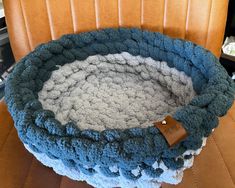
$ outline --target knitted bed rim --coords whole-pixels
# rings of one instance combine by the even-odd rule
[[[218,124],[218,116],[225,115],[227,111],[232,105],[234,98],[234,87],[233,82],[219,63],[217,58],[210,52],[201,47],[190,42],[178,39],[173,39],[159,33],[140,30],[123,28],[115,29],[112,28],[76,34],[65,35],[59,39],[39,46],[32,52],[22,59],[15,67],[12,73],[8,78],[5,90],[5,99],[10,113],[13,117],[18,134],[23,143],[27,144],[33,151],[46,154],[53,159],[61,159],[66,166],[80,170],[84,173],[92,175],[97,172],[92,168],[96,165],[100,166],[100,171],[105,175],[111,177],[119,176],[119,172],[111,172],[110,167],[116,165],[124,176],[129,179],[137,179],[142,175],[134,176],[130,171],[138,167],[151,177],[158,177],[162,172],[161,168],[153,169],[152,164],[157,160],[162,160],[168,168],[173,170],[180,169],[183,164],[183,159],[178,157],[183,154],[186,150],[195,150],[201,147],[203,137],[208,137],[212,131]],[[147,128],[132,128],[123,130],[115,129],[105,130],[101,132],[93,130],[80,130],[74,123],[70,122],[63,126],[55,117],[52,111],[43,109],[41,104],[38,100],[38,92],[43,88],[43,83],[49,79],[52,71],[58,69],[58,65],[62,65],[78,60],[84,60],[89,56],[99,54],[103,55],[120,53],[127,52],[135,56],[149,57],[159,61],[166,61],[169,67],[173,67],[191,77],[194,89],[197,94],[190,102],[189,104],[177,110],[173,117],[177,120],[181,122],[189,134],[188,138],[171,148],[167,144],[164,138],[157,129],[153,125]]]

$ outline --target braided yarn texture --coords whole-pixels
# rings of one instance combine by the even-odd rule
[[[137,127],[144,128],[151,126],[154,122],[162,120],[165,116],[174,114],[179,107],[188,104],[196,94],[193,88],[191,78],[173,68],[169,68],[166,62],[155,61],[150,58],[143,58],[140,56],[133,56],[128,53],[124,52],[120,54],[110,54],[106,56],[97,55],[95,56],[89,56],[85,61],[78,61],[62,66],[57,70],[52,72],[50,79],[44,83],[43,89],[38,94],[40,103],[41,101],[43,108],[55,112],[55,118],[64,124],[72,120],[81,130],[90,129],[101,131],[108,129],[124,129]]]
[[[234,83],[214,55],[205,49],[188,41],[169,38],[163,34],[135,29],[118,28],[120,29],[106,29],[78,34],[65,35],[59,39],[39,46],[32,52],[19,61],[8,78],[5,90],[5,100],[12,116],[21,141],[33,152],[46,155],[51,159],[60,160],[63,165],[74,170],[78,170],[88,176],[92,176],[99,172],[105,176],[113,178],[121,176],[131,181],[136,181],[146,174],[152,178],[159,178],[164,171],[160,165],[153,167],[156,161],[162,161],[167,169],[174,170],[181,169],[184,165],[184,157],[189,159],[192,155],[182,155],[189,150],[197,150],[201,148],[204,138],[208,137],[218,124],[218,117],[226,114],[227,110],[231,107],[234,100]],[[39,99],[46,95],[40,95],[45,84],[53,76],[53,72],[66,64],[72,64],[76,61],[83,61],[93,56],[107,56],[111,54],[121,54],[125,52],[134,57],[151,58],[155,62],[166,62],[167,66],[182,72],[191,79],[193,93],[186,103],[182,103],[181,108],[174,109],[172,115],[176,120],[180,121],[189,134],[187,138],[172,148],[168,146],[164,138],[153,125],[137,127],[131,126],[125,129],[111,129],[104,127],[97,130],[80,127],[73,122],[59,121],[52,110],[45,109]],[[141,173],[132,173],[137,167]],[[111,167],[117,167],[119,170],[110,170]],[[87,77],[81,76],[81,80]],[[179,93],[179,99],[183,93]]]

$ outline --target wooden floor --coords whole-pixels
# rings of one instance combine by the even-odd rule
[[[235,112],[235,103],[228,113],[228,114],[220,119],[220,125],[209,138],[206,146],[200,155],[196,157],[194,165],[192,168],[185,171],[182,183],[176,186],[168,185],[163,184],[163,188],[219,188],[235,188]],[[0,187],[3,188],[85,188],[92,187],[82,182],[73,181],[65,177],[60,176],[53,172],[53,170],[42,165],[29,153],[25,150],[18,138],[17,133],[11,122],[10,126],[8,122],[11,117],[7,116],[3,118],[6,120],[0,126]],[[0,104],[0,111],[4,109]]]

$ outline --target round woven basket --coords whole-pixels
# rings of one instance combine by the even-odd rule
[[[57,40],[39,46],[18,63],[8,78],[5,91],[5,100],[12,116],[19,136],[25,147],[47,166],[53,167],[56,172],[77,180],[85,180],[96,187],[157,187],[162,182],[175,184],[181,182],[183,170],[191,166],[193,161],[193,156],[199,153],[207,138],[218,124],[218,117],[223,116],[232,105],[234,98],[234,84],[215,56],[210,52],[191,42],[177,39],[171,39],[163,34],[135,29],[118,28],[120,29],[107,29],[77,34],[66,35]],[[153,123],[162,120],[168,115],[179,122],[189,135],[171,148],[162,133]]]

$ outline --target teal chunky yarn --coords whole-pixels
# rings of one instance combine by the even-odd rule
[[[101,172],[108,177],[117,177],[121,174],[128,179],[135,180],[140,178],[141,174],[136,176],[130,172],[138,167],[151,177],[159,177],[163,171],[160,167],[155,169],[152,166],[156,159],[163,161],[167,167],[173,170],[180,169],[183,165],[183,160],[176,158],[188,150],[195,150],[201,147],[203,137],[208,137],[212,131],[218,124],[218,116],[225,115],[227,111],[232,105],[234,98],[234,84],[223,68],[219,63],[217,58],[210,52],[188,41],[176,39],[172,39],[162,34],[136,29],[129,29],[121,28],[119,29],[106,29],[78,34],[74,34],[66,35],[57,40],[39,46],[32,52],[22,59],[18,63],[9,77],[6,85],[5,94],[5,99],[9,110],[14,120],[19,136],[23,143],[28,145],[32,151],[39,153],[44,153],[52,159],[59,159],[63,161],[64,165],[79,170],[85,174],[92,175],[96,173],[95,166],[98,165]],[[134,56],[150,57],[155,60],[162,61],[166,61],[169,67],[173,67],[191,77],[194,89],[198,93],[189,104],[180,109],[174,114],[174,118],[181,122],[189,134],[189,137],[171,149],[170,150],[165,140],[158,130],[152,126],[145,128],[132,128],[124,130],[116,129],[100,131],[88,130],[80,130],[74,123],[69,122],[64,126],[56,119],[53,112],[44,109],[38,99],[38,92],[42,89],[44,82],[50,78],[52,71],[58,69],[58,65],[62,65],[78,60],[84,60],[90,56],[99,54],[104,55],[120,53],[127,52]],[[112,166],[117,166],[121,171],[113,172],[108,168]]]

